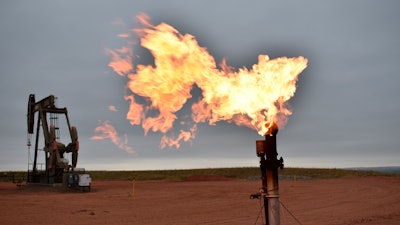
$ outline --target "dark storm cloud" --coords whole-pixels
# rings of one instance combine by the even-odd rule
[[[294,166],[321,166],[333,167],[348,166],[355,162],[363,166],[396,164],[393,159],[399,158],[398,143],[400,105],[397,99],[399,92],[400,31],[398,9],[400,5],[397,1],[387,1],[383,4],[375,1],[338,1],[332,2],[310,1],[284,1],[269,3],[265,1],[219,1],[212,3],[197,1],[162,1],[150,3],[139,1],[6,1],[0,4],[0,63],[1,143],[0,170],[26,169],[26,107],[28,95],[35,92],[38,100],[52,94],[58,97],[59,106],[69,108],[71,123],[77,125],[82,146],[80,162],[99,168],[103,166],[118,168],[118,163],[125,166],[132,162],[132,168],[144,161],[159,158],[153,168],[162,168],[172,162],[179,163],[179,159],[207,167],[204,159],[221,160],[221,164],[232,159],[241,162],[255,158],[255,140],[261,137],[246,128],[237,128],[231,124],[219,123],[216,127],[200,126],[196,138],[191,145],[185,143],[180,150],[170,149],[159,150],[159,134],[143,135],[143,130],[137,127],[131,127],[125,117],[128,107],[127,102],[123,98],[126,79],[113,73],[107,65],[111,57],[105,53],[104,48],[118,48],[125,44],[125,40],[117,37],[118,33],[124,33],[138,24],[133,18],[140,12],[148,13],[153,23],[167,22],[183,33],[194,34],[201,47],[206,47],[219,64],[223,57],[234,67],[249,67],[257,61],[258,54],[268,54],[272,57],[303,55],[309,59],[309,66],[299,77],[297,93],[291,101],[293,111],[286,128],[279,132],[279,151],[285,157],[287,164]],[[140,154],[136,158],[128,156],[109,141],[90,141],[99,120],[108,120],[114,125],[121,136],[127,133],[128,143]],[[140,64],[152,63],[148,53],[136,52],[142,56]],[[109,104],[118,107],[117,113],[108,110]],[[124,27],[112,23],[117,20],[125,21]]]

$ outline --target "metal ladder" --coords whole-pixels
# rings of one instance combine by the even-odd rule
[[[55,127],[56,139],[58,141],[60,141],[60,133],[59,124],[58,120],[59,118],[58,114],[52,113],[50,113],[50,125],[53,125]],[[55,97],[55,105],[57,105],[57,97]]]

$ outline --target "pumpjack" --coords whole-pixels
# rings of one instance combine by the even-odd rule
[[[91,180],[90,174],[86,173],[84,169],[80,168],[76,168],[78,159],[78,154],[79,146],[78,135],[76,127],[70,125],[67,108],[57,108],[55,104],[55,97],[51,95],[41,100],[36,102],[34,94],[30,94],[28,99],[27,120],[28,142],[28,147],[31,147],[31,136],[35,133],[35,141],[33,163],[28,165],[28,173],[27,182],[31,183],[54,184],[61,183],[69,187],[75,187],[84,190],[90,190]],[[64,115],[68,129],[71,142],[67,145],[60,142],[58,122],[59,115]],[[45,166],[39,167],[38,158],[38,151],[43,150],[45,158],[44,161]],[[44,147],[39,150],[39,138],[42,129],[44,140]],[[70,165],[66,153],[71,153],[72,162]],[[35,116],[37,112],[36,132],[34,133],[35,121]]]

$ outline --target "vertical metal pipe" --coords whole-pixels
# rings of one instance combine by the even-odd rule
[[[260,196],[263,200],[264,204],[264,216],[266,221],[266,225],[270,224],[269,223],[268,203],[268,200],[266,196],[267,190],[267,185],[268,187],[267,180],[267,175],[266,160],[264,150],[265,146],[264,148],[265,141],[257,141],[257,154],[259,158],[260,156],[260,167],[262,183],[262,192]]]
[[[281,167],[279,163],[280,162],[277,158],[276,141],[276,134],[265,135],[265,142],[266,142],[265,146],[266,160],[269,165],[267,165],[267,169],[266,173],[267,179],[267,190],[266,197],[268,200],[268,213],[269,225],[280,225],[280,214],[279,207],[280,209],[279,197],[278,174],[278,167]]]
[[[269,133],[265,134],[265,140],[260,140],[256,141],[256,145],[257,155],[260,159],[260,166],[262,182],[262,192],[260,197],[262,197],[264,201],[264,210],[266,222],[266,225],[280,225],[280,210],[278,178],[278,168],[283,169],[283,161],[282,156],[278,161],[277,157],[276,138],[278,131],[277,125],[273,124],[270,129]]]

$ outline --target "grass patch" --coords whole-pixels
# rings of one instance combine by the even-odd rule
[[[222,168],[175,170],[165,170],[143,171],[86,171],[91,174],[92,180],[103,180],[107,181],[116,180],[134,180],[132,179],[141,180],[184,180],[189,177],[196,175],[207,175],[220,176],[228,178],[244,179],[255,178],[260,178],[260,169],[257,167],[245,167],[243,168]],[[306,168],[284,168],[283,170],[279,170],[279,175],[282,177],[305,177],[315,179],[324,179],[333,178],[352,177],[379,176],[400,176],[400,175],[370,171],[349,170],[339,169],[328,169]],[[12,182],[14,180],[26,180],[27,172],[21,171],[9,171],[5,172],[0,172],[0,181]]]
[[[0,181],[5,182],[13,182],[26,181],[27,177],[27,172],[25,171],[2,171],[4,172],[0,172]]]
[[[260,169],[257,167],[246,167],[244,168],[229,168],[201,169],[179,170],[165,170],[143,171],[90,171],[93,180],[134,180],[132,179],[141,180],[184,180],[190,176],[199,175],[205,175],[222,176],[228,178],[244,179],[255,178],[260,178]],[[279,170],[279,175],[285,177],[305,177],[315,179],[324,179],[333,178],[352,177],[379,176],[395,176],[397,175],[371,171],[362,171],[350,170],[336,169],[292,168],[286,168],[282,170]]]
[[[307,177],[315,179],[341,178],[346,177],[355,177],[376,176],[393,176],[393,174],[384,173],[373,171],[360,171],[356,170],[338,169],[333,169],[313,168],[286,168],[281,171],[279,171],[279,174],[283,176],[290,176]]]

